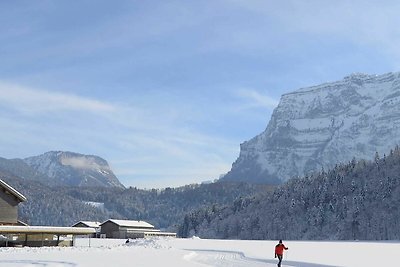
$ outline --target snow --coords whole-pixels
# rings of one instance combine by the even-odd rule
[[[157,266],[165,267],[169,266],[180,267],[222,266],[241,267],[276,266],[277,261],[274,257],[274,247],[277,241],[214,240],[208,240],[196,238],[188,239],[162,238],[132,240],[126,245],[125,240],[99,239],[90,239],[90,248],[88,239],[76,239],[76,247],[6,248],[0,248],[0,266],[28,267],[33,266],[62,267],[68,266],[73,267],[130,266],[152,267]],[[355,266],[398,266],[400,242],[343,242],[283,241],[289,248],[284,257],[283,266],[310,267]]]

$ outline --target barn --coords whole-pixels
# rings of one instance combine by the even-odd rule
[[[138,238],[138,235],[143,235],[144,232],[161,232],[152,225],[144,221],[127,220],[123,220],[109,219],[101,224],[101,236],[108,238]]]
[[[109,219],[101,224],[100,236],[108,238],[127,239],[131,238],[133,239],[138,238],[142,238],[158,236],[176,237],[176,233],[161,232],[161,231],[157,229],[152,225],[144,221],[128,220],[123,220]]]

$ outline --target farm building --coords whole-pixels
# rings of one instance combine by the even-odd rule
[[[91,236],[94,237],[99,237],[100,235],[100,222],[90,221],[80,221],[71,226],[72,227],[78,227],[91,228],[95,229],[96,233]]]
[[[120,238],[124,239],[129,238],[143,238],[153,236],[169,236],[176,237],[176,233],[168,233],[162,232],[154,227],[154,226],[144,221],[125,220],[121,220],[109,219],[101,224],[101,236],[108,238]]]

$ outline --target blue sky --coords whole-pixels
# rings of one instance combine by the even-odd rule
[[[34,156],[52,150],[64,150],[101,156],[107,160],[123,184],[143,188],[175,186],[211,180],[228,171],[239,153],[239,144],[264,131],[281,95],[302,87],[338,80],[351,73],[358,72],[377,74],[400,70],[400,16],[400,3],[396,1],[284,1],[238,0],[166,1],[65,1],[61,0],[21,1],[0,1],[0,157],[10,158]]]

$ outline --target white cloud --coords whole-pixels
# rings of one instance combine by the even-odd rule
[[[279,101],[265,94],[263,94],[253,89],[239,89],[235,91],[235,95],[240,98],[244,100],[247,107],[251,107],[272,109],[276,107],[278,105]]]
[[[101,166],[95,162],[96,161],[92,158],[88,158],[81,156],[76,156],[74,157],[65,157],[61,158],[61,164],[74,167],[80,169],[95,169],[93,168],[101,169],[105,169],[105,166]]]
[[[68,94],[34,89],[9,83],[0,82],[0,104],[25,113],[32,114],[45,112],[64,111],[87,111],[95,113],[102,112],[110,112],[115,111],[115,107],[107,103],[92,99]]]

